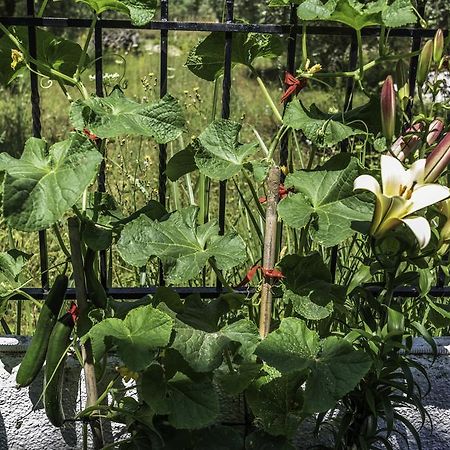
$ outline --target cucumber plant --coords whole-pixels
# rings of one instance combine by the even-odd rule
[[[0,153],[0,169],[3,174],[2,217],[9,229],[30,232],[53,230],[71,270],[57,276],[42,309],[33,340],[16,376],[21,388],[33,383],[45,360],[44,407],[50,422],[57,428],[72,420],[90,422],[94,448],[241,449],[277,448],[290,449],[306,419],[316,418],[318,430],[332,429],[335,449],[392,447],[389,440],[398,422],[405,425],[420,445],[417,429],[395,408],[409,404],[427,417],[410,370],[426,371],[410,358],[412,337],[420,335],[435,348],[430,332],[439,330],[449,319],[448,308],[428,295],[432,280],[439,274],[448,277],[444,256],[448,250],[449,190],[442,176],[450,158],[446,102],[437,102],[437,75],[448,63],[442,31],[418,52],[396,53],[387,29],[416,22],[417,13],[410,1],[310,1],[298,2],[297,14],[303,22],[302,59],[297,72],[284,74],[283,114],[271,96],[258,69],[257,58],[276,58],[283,52],[279,36],[239,32],[232,39],[232,66],[243,66],[252,75],[277,126],[270,142],[265,142],[257,128],[247,122],[213,118],[202,131],[194,136],[180,102],[170,94],[150,104],[127,97],[125,86],[117,85],[104,96],[89,95],[86,78],[95,59],[87,52],[100,14],[110,11],[127,15],[135,26],[143,26],[153,19],[158,2],[81,0],[93,17],[83,46],[38,28],[36,56],[28,50],[27,32],[1,24],[0,57],[5,62],[1,78],[8,83],[29,69],[65,92],[72,130],[65,140],[50,145],[43,139],[29,138],[19,159]],[[173,212],[154,200],[128,216],[110,192],[103,192],[95,182],[115,143],[132,136],[148,139],[155,145],[181,147],[168,162],[166,174],[173,183],[186,182],[187,202],[181,195]],[[358,50],[358,67],[342,72],[325,72],[308,54],[308,22],[315,20],[338,22],[354,29]],[[167,286],[159,286],[155,294],[130,303],[108,297],[111,275],[100,282],[98,256],[117,254],[146,284],[148,266],[163,274]],[[212,32],[189,52],[185,69],[217,86],[224,71],[223,54],[226,35]],[[87,402],[74,417],[65,417],[62,406],[65,358],[72,348],[85,371]],[[323,111],[302,101],[302,91],[316,85],[333,89],[342,77],[365,99],[354,109],[349,96],[342,111]],[[420,55],[418,101],[412,114],[407,72],[398,77],[398,93],[389,75],[374,95],[369,77],[387,65],[406,71],[402,62]],[[217,183],[234,187],[238,201],[225,223],[210,219],[210,195]],[[245,399],[248,424],[245,437],[238,429],[220,422],[224,413],[219,392]],[[206,299],[195,293],[182,299],[173,287],[204,284],[206,280],[220,283],[222,290],[216,298]],[[379,53],[369,62],[362,47],[362,30],[369,26],[380,26]],[[123,423],[128,437],[118,442],[105,443],[101,422],[107,420]],[[98,393],[98,370],[112,353],[120,362],[116,369],[103,371],[108,388]],[[399,300],[395,289],[406,284],[416,289],[422,303]],[[68,282],[75,287],[77,307],[60,316]],[[59,229],[61,223],[68,226],[69,250]],[[287,160],[280,160],[278,147],[287,148]],[[286,0],[270,1],[275,8],[292,3]]]

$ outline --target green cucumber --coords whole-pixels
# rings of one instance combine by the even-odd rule
[[[63,303],[68,284],[68,278],[64,275],[58,275],[51,289],[48,294],[39,316],[35,333],[22,361],[16,376],[16,382],[19,387],[29,386],[38,374],[44,363],[48,344],[51,332],[56,322]]]
[[[50,337],[47,352],[44,373],[44,408],[49,421],[56,427],[60,427],[63,425],[65,418],[62,406],[62,393],[65,363],[67,351],[70,344],[70,339],[74,326],[74,320],[71,313],[67,313],[59,319],[54,327]]]
[[[84,267],[85,276],[87,293],[88,297],[93,304],[98,308],[106,308],[107,304],[107,295],[105,290],[103,286],[100,282],[96,274],[94,267],[95,260],[96,256],[96,252],[88,247],[86,253]]]

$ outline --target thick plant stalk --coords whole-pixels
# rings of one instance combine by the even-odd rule
[[[264,269],[273,269],[275,262],[276,236],[277,230],[277,205],[279,197],[280,173],[280,168],[275,166],[269,170],[267,182],[266,222],[264,240],[263,265]],[[266,337],[270,330],[272,307],[272,279],[266,277],[263,282],[261,294],[259,333],[262,338]]]
[[[75,285],[76,296],[79,309],[81,316],[85,313],[88,306],[87,300],[86,289],[83,266],[80,232],[80,225],[77,217],[71,217],[68,221],[72,264],[73,268],[73,274]],[[97,403],[98,397],[95,370],[91,343],[88,339],[81,347],[85,378],[86,392],[87,396],[86,407],[92,406]],[[91,424],[93,434],[94,448],[100,450],[103,446],[103,438],[99,421],[94,419]]]

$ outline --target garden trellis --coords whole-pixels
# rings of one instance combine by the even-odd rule
[[[225,32],[223,87],[221,116],[227,120],[230,116],[232,53],[233,33],[246,32],[283,35],[287,37],[287,53],[286,70],[294,74],[296,67],[296,55],[298,47],[298,36],[303,30],[297,19],[296,5],[291,5],[290,19],[289,24],[256,24],[238,23],[234,21],[234,0],[226,0],[224,23],[175,22],[170,20],[170,0],[160,0],[160,20],[151,22],[141,27],[135,27],[129,20],[101,19],[96,22],[94,39],[96,95],[103,96],[103,52],[102,29],[136,29],[160,31],[160,93],[161,99],[170,89],[168,82],[168,52],[171,31],[188,32]],[[75,28],[88,28],[92,25],[90,19],[73,19],[61,17],[35,17],[35,0],[27,0],[27,17],[2,17],[0,21],[6,26],[27,26],[29,35],[29,49],[31,56],[36,56],[36,27]],[[349,39],[351,43],[348,65],[350,69],[355,69],[358,57],[355,32],[347,26],[308,26],[308,33],[314,35],[323,35]],[[27,287],[22,290],[36,299],[43,299],[48,291],[48,255],[46,231],[40,231],[39,236],[41,287]],[[41,137],[41,113],[38,74],[30,72],[33,137]],[[389,35],[411,39],[412,52],[419,51],[422,38],[434,36],[436,30],[404,27],[391,30]],[[156,287],[113,287],[107,289],[108,296],[118,299],[137,299],[156,291]],[[159,144],[159,200],[161,204],[166,205],[166,190],[167,178],[165,174],[167,157],[167,144]],[[183,297],[195,293],[207,298],[215,297],[223,291],[219,281],[216,286],[192,287],[177,287],[173,288]],[[224,234],[225,228],[227,186],[226,181],[220,181],[218,217],[220,234]],[[434,296],[450,296],[450,286],[443,286],[443,277],[438,277],[438,285],[428,292]],[[411,89],[411,98],[414,94],[418,56],[411,59],[409,76]],[[107,275],[107,262],[106,251],[102,251],[100,257],[100,275],[102,283],[106,287]],[[414,297],[420,295],[414,287],[397,288],[394,295],[404,297]],[[351,108],[352,100],[353,80],[349,79],[347,83],[345,102],[346,110]],[[380,35],[380,27],[364,27],[361,34],[366,37]],[[105,168],[103,162],[98,179],[98,190],[105,193]],[[280,154],[281,166],[287,162],[287,142],[285,138],[281,143]],[[331,272],[335,273],[338,248],[332,249]],[[75,289],[68,289],[67,298],[75,298]],[[372,292],[377,293],[382,287],[370,286]],[[161,269],[160,284],[165,284]],[[341,151],[346,151],[345,141],[341,146]],[[424,4],[418,12],[423,15]]]

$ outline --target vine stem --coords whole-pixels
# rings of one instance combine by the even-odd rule
[[[70,217],[68,221],[69,235],[73,273],[77,301],[81,316],[87,313],[88,306],[84,273],[82,252],[80,230],[80,220],[76,217]],[[92,348],[89,338],[81,347],[82,356],[85,375],[85,379],[87,398],[87,407],[97,404],[98,396]],[[90,423],[93,433],[94,449],[100,449],[103,447],[103,438],[100,424],[96,419]]]
[[[268,104],[272,110],[275,116],[280,123],[284,123],[280,112],[276,106],[267,89],[262,79],[258,76],[256,78],[259,85]]]
[[[278,219],[277,212],[277,205],[279,197],[278,191],[279,189],[281,172],[279,166],[273,166],[269,171],[267,182],[266,222],[265,229],[264,242],[263,265],[265,269],[273,269],[275,262],[277,226]],[[270,330],[272,310],[272,280],[265,278],[262,285],[261,294],[260,310],[259,333],[262,338],[266,337]]]
[[[39,18],[42,17],[47,6],[48,2],[48,0],[43,0],[43,1],[40,7],[36,16],[37,17]]]
[[[79,60],[76,71],[74,77],[78,82],[80,79],[80,73],[86,59],[87,54],[89,46],[90,43],[94,32],[97,21],[97,15],[95,14],[91,22],[91,23],[85,43],[81,54]]]
[[[356,30],[356,35],[358,47],[358,53],[359,73],[359,78],[362,79],[364,75],[364,70],[363,57],[363,52],[362,37],[361,30]]]

